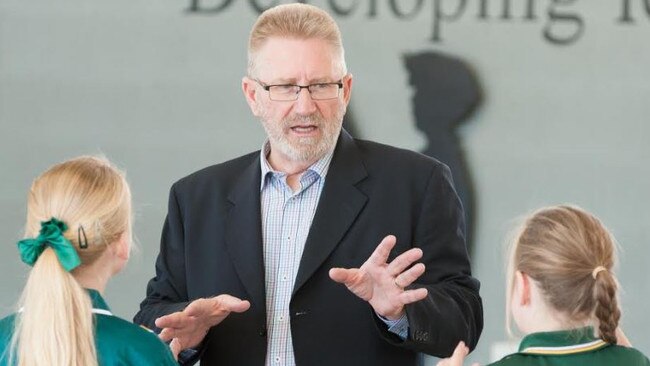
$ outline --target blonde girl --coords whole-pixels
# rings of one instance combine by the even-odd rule
[[[16,313],[0,320],[0,365],[61,366],[123,365],[127,364],[150,365],[176,365],[171,352],[155,335],[131,323],[113,316],[102,295],[109,279],[123,268],[129,257],[131,238],[131,194],[124,175],[103,158],[79,157],[53,166],[34,181],[29,192],[25,236],[18,244],[21,259],[32,267]]]

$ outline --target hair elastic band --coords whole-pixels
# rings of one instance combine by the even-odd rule
[[[596,279],[598,274],[602,271],[607,271],[607,269],[606,268],[602,266],[597,266],[592,272],[592,276],[594,280]]]
[[[27,238],[22,240],[17,243],[18,248],[23,262],[31,266],[33,266],[44,251],[48,247],[52,248],[63,268],[69,272],[81,264],[81,261],[73,245],[63,234],[69,227],[63,222],[53,217],[48,221],[41,222],[41,228],[39,234],[36,238]]]

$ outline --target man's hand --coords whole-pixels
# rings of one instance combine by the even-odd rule
[[[628,347],[632,347],[631,343],[622,330],[620,326],[616,329],[616,331],[617,345],[622,346]]]
[[[457,346],[453,353],[451,357],[440,360],[437,364],[437,366],[463,366],[464,359],[469,353],[469,348],[461,341]],[[471,365],[474,366],[479,366],[478,362]]]
[[[250,302],[228,295],[224,294],[211,298],[204,298],[198,299],[190,303],[183,311],[177,312],[158,318],[155,322],[156,326],[162,329],[159,336],[165,343],[173,339],[172,351],[176,356],[181,350],[195,347],[200,344],[210,328],[218,324],[222,321],[232,312],[240,313],[248,310],[250,306]]]
[[[169,345],[171,351],[173,355],[175,360],[178,361],[178,356],[182,350],[182,346],[179,341],[178,338],[173,338]]]
[[[383,239],[369,258],[361,267],[348,269],[340,268],[332,268],[329,273],[330,277],[335,281],[346,285],[349,290],[359,297],[368,302],[372,306],[376,313],[388,319],[395,320],[404,315],[404,305],[424,299],[427,295],[427,289],[423,288],[408,290],[403,289],[410,285],[425,272],[425,266],[421,263],[410,266],[422,257],[422,250],[418,248],[411,249],[401,254],[390,263],[387,263],[388,255],[397,242],[395,236],[389,235]]]

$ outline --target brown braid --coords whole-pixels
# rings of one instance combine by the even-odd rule
[[[621,316],[616,295],[617,285],[615,280],[609,271],[603,271],[596,276],[594,296],[596,301],[595,315],[599,322],[599,336],[605,341],[612,344],[617,344],[616,330]]]

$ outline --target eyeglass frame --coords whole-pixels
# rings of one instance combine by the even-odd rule
[[[289,84],[273,84],[269,85],[257,79],[253,79],[256,83],[260,85],[263,89],[269,93],[269,99],[273,101],[284,102],[290,102],[298,100],[300,92],[304,89],[307,89],[312,100],[332,100],[338,98],[340,94],[340,90],[344,88],[343,79],[335,82],[325,82],[315,83],[307,85]],[[285,86],[298,87],[297,91],[294,99],[280,100],[272,99],[271,96],[270,88],[279,86]],[[310,87],[316,86],[317,85],[337,85],[338,87],[336,96],[329,98],[324,98],[318,99],[313,97]]]

